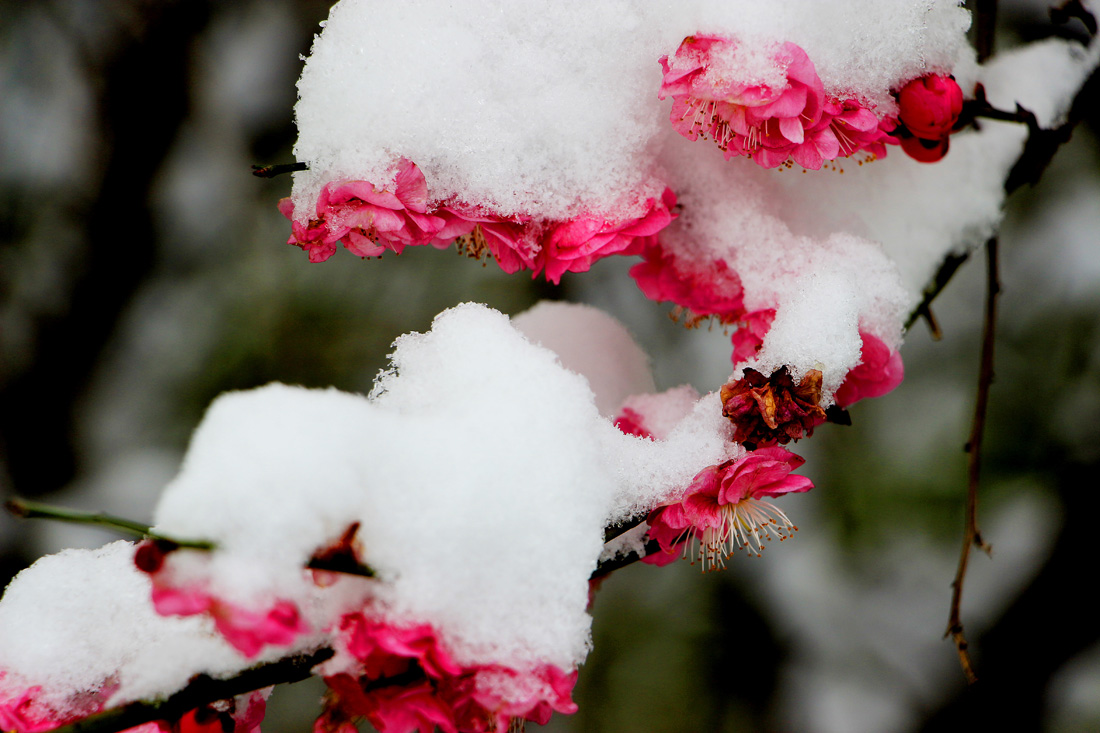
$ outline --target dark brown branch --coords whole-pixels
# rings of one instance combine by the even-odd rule
[[[647,514],[642,514],[638,516],[629,518],[605,528],[604,533],[604,543],[608,542],[638,526],[646,519]]]
[[[308,165],[302,161],[288,164],[273,164],[264,166],[252,165],[252,172],[254,176],[265,178],[272,178],[282,174],[308,170]]]
[[[977,520],[978,491],[980,475],[981,451],[989,392],[994,376],[994,354],[996,311],[996,300],[1000,290],[998,271],[998,243],[995,237],[987,242],[987,288],[977,395],[971,432],[966,448],[968,455],[968,482],[963,543],[956,575],[952,585],[953,589],[948,627],[945,636],[950,636],[955,644],[962,668],[968,682],[972,684],[977,681],[970,658],[960,613],[962,594],[971,548],[976,546],[988,554],[991,548],[982,539]]]
[[[606,576],[612,572],[632,564],[640,559],[656,552],[660,551],[660,544],[655,540],[650,540],[644,546],[644,553],[640,554],[633,552],[623,555],[618,556],[609,560],[598,563],[597,567],[590,576],[590,580],[595,580]]]
[[[161,701],[139,701],[94,714],[53,730],[49,733],[113,733],[155,721],[175,722],[192,710],[220,700],[227,700],[233,697],[277,684],[298,682],[311,676],[312,668],[334,656],[333,649],[323,648],[310,654],[292,657],[250,668],[229,679],[214,679],[206,675],[198,675],[182,690]]]

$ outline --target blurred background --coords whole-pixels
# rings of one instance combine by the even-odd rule
[[[397,334],[428,328],[434,313],[469,299],[515,314],[547,296],[596,303],[623,321],[653,358],[659,389],[687,382],[706,392],[722,384],[729,371],[729,340],[721,331],[685,330],[667,318],[669,308],[646,301],[625,273],[631,263],[611,258],[555,287],[429,248],[364,263],[342,251],[326,264],[310,265],[301,250],[284,244],[290,230],[275,204],[290,191],[290,178],[255,179],[249,165],[292,161],[294,81],[329,3],[318,0],[0,0],[0,492],[148,520],[160,490],[175,473],[189,434],[214,395],[276,381],[366,392]],[[981,682],[968,690],[945,630],[963,523],[967,441],[976,384],[984,282],[982,256],[965,265],[934,306],[945,336],[935,343],[922,322],[913,327],[902,350],[908,378],[892,395],[854,407],[852,428],[826,426],[798,448],[818,489],[783,503],[802,531],[758,560],[735,556],[726,572],[701,575],[698,566],[630,567],[609,578],[595,600],[594,645],[575,692],[580,712],[547,725],[552,731],[926,731],[994,729],[1100,731],[1100,616],[1086,589],[1096,586],[1097,551],[1091,537],[1100,479],[1100,117],[1093,108],[1037,186],[1012,195],[1003,232],[1001,309],[979,519],[994,556],[973,555],[962,610]],[[112,537],[96,530],[14,519],[0,515],[0,586],[42,554],[104,543]],[[1043,2],[1000,2],[997,48],[1083,29],[1051,26]],[[306,683],[275,693],[265,732],[309,730],[321,689]]]

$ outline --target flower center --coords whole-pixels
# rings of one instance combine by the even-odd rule
[[[701,563],[703,572],[724,569],[726,560],[739,550],[745,549],[750,556],[760,557],[766,543],[775,538],[782,542],[792,536],[798,529],[782,510],[769,501],[759,499],[747,498],[738,502],[719,507],[720,521],[718,527],[709,527],[701,532],[693,530],[691,539],[685,546],[685,557],[691,557],[693,564],[696,560]]]
[[[481,226],[476,224],[471,233],[455,238],[455,246],[459,255],[464,255],[472,259],[480,260],[484,260],[486,256],[492,256]]]

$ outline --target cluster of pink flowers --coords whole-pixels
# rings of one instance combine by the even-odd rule
[[[886,157],[886,144],[900,145],[907,154],[920,162],[934,162],[947,153],[948,139],[963,109],[963,94],[953,77],[934,74],[911,80],[896,93],[900,113],[879,115],[857,99],[842,99],[828,96],[811,60],[802,48],[787,41],[775,53],[774,62],[785,72],[782,82],[771,84],[742,80],[724,71],[722,58],[737,52],[737,41],[720,36],[698,35],[685,38],[673,56],[660,58],[664,73],[659,98],[672,97],[671,123],[680,134],[692,140],[709,136],[723,151],[726,159],[744,155],[767,169],[794,162],[808,169],[818,170],[828,161],[863,153],[872,159]]]
[[[550,222],[523,216],[504,217],[460,202],[430,203],[426,178],[414,162],[402,159],[391,185],[380,187],[362,180],[323,186],[312,218],[305,222],[297,220],[291,199],[281,200],[279,209],[292,223],[292,234],[288,241],[308,252],[311,263],[325,261],[335,253],[338,243],[361,258],[380,256],[387,250],[399,254],[406,246],[429,245],[441,249],[455,244],[472,257],[491,256],[508,274],[527,269],[557,283],[565,272],[585,272],[600,258],[615,254],[639,254],[674,217],[675,197],[667,187],[660,199],[648,198],[642,203],[642,214],[617,217],[582,215],[566,221]]]
[[[577,672],[566,673],[548,664],[526,673],[496,665],[461,666],[446,652],[433,628],[428,624],[400,627],[361,613],[345,614],[340,623],[341,670],[324,676],[329,688],[325,709],[315,724],[314,733],[355,733],[357,720],[366,719],[381,733],[407,733],[413,730],[429,733],[437,728],[448,733],[483,733],[508,730],[513,720],[529,720],[544,725],[555,711],[569,714],[577,710],[571,698]]]
[[[706,468],[695,476],[679,502],[655,509],[648,516],[648,536],[659,543],[662,552],[650,554],[643,560],[656,565],[666,565],[681,554],[701,563],[704,570],[724,567],[724,561],[743,548],[751,555],[759,556],[767,542],[775,538],[783,541],[798,529],[785,513],[768,500],[789,493],[806,492],[814,486],[809,478],[791,473],[805,462],[802,458],[780,447],[759,448],[741,458]]]
[[[829,98],[814,66],[803,49],[787,41],[776,51],[774,61],[785,73],[781,84],[748,82],[724,73],[721,58],[737,51],[737,42],[720,36],[698,35],[686,37],[674,54],[660,59],[664,73],[659,97],[674,99],[670,119],[677,132],[691,140],[709,136],[723,151],[726,158],[746,156],[765,168],[774,168],[792,160],[807,169],[819,170],[825,162],[863,152],[874,158],[886,156],[885,143],[897,143],[890,135],[897,122],[888,116],[879,119],[873,111],[854,99]]]
[[[382,620],[368,606],[362,611],[343,614],[335,628],[324,630],[336,637],[337,657],[328,663],[323,674],[329,689],[324,711],[315,723],[315,733],[355,733],[357,721],[365,718],[381,733],[407,733],[413,730],[430,733],[438,728],[449,733],[482,733],[507,730],[513,718],[546,724],[553,712],[573,713],[577,709],[571,698],[577,672],[567,673],[548,664],[527,672],[492,664],[460,666],[443,646],[435,630],[428,624],[400,626]],[[246,657],[256,656],[266,645],[289,645],[309,630],[292,602],[281,600],[258,612],[226,601],[195,585],[174,586],[166,558],[176,546],[146,539],[136,549],[135,564],[152,577],[152,604],[160,615],[208,615],[224,638]],[[340,539],[314,556],[359,562],[355,536],[359,526],[353,523]],[[335,582],[333,572],[314,570],[314,582],[324,587]],[[22,724],[18,733],[35,733],[55,727],[58,723],[50,718],[37,730]],[[224,733],[225,729],[207,731],[191,727],[162,733]],[[238,728],[234,733],[252,733]]]

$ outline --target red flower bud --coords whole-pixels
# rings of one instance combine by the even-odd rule
[[[914,136],[926,140],[941,140],[949,135],[962,110],[963,102],[962,91],[952,76],[929,75],[911,81],[902,88],[898,95],[900,111],[899,119]]]

